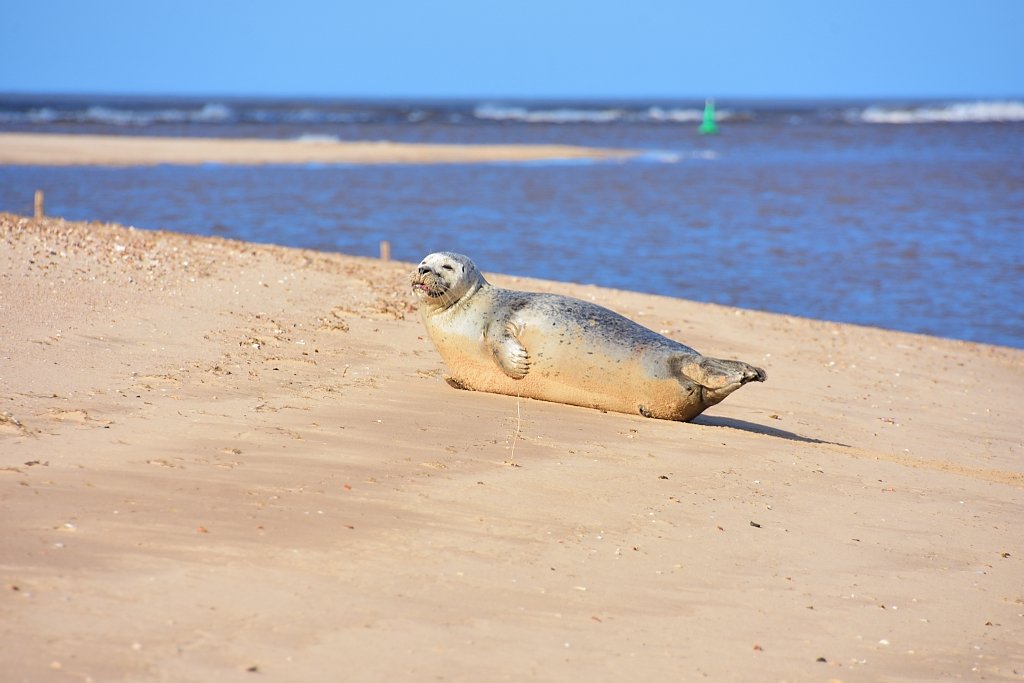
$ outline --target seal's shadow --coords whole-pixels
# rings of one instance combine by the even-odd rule
[[[802,443],[825,444],[843,447],[849,447],[849,445],[840,443],[806,437],[784,430],[738,419],[701,415],[690,421],[694,424],[717,427],[726,427]]]

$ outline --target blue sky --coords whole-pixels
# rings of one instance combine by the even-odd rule
[[[511,0],[292,0],[288,1],[180,0],[153,3],[143,0],[3,0],[0,9],[4,38],[0,45],[0,92],[367,97],[798,97],[991,98],[1024,97],[1024,0]]]

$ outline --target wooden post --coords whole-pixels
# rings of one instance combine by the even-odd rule
[[[382,240],[380,243],[380,259],[384,261],[389,261],[391,257],[391,246],[389,240]]]
[[[38,219],[44,217],[44,194],[43,190],[36,190],[34,197],[34,217]]]

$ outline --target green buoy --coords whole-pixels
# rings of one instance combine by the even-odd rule
[[[713,135],[718,133],[718,128],[715,121],[715,113],[713,100],[707,98],[705,105],[703,116],[703,120],[699,128],[699,133],[703,135]]]

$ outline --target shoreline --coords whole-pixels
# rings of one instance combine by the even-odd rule
[[[486,273],[497,286],[561,293],[602,304],[711,355],[748,360],[766,368],[769,380],[736,393],[689,425],[453,389],[412,305],[407,264],[177,233],[0,214],[0,522],[4,642],[18,655],[3,661],[11,680],[234,680],[258,671],[279,680],[348,679],[542,680],[707,677],[711,680],[840,680],[1012,678],[1022,672],[1024,548],[1017,530],[1024,473],[1019,417],[1024,351],[580,285]]]
[[[638,151],[581,147],[566,145],[471,145],[352,141],[343,142],[289,140],[56,134],[0,133],[0,165],[67,166],[77,165],[122,166],[227,164],[235,165],[294,164],[433,164],[490,163],[572,160],[622,160],[640,156]]]

